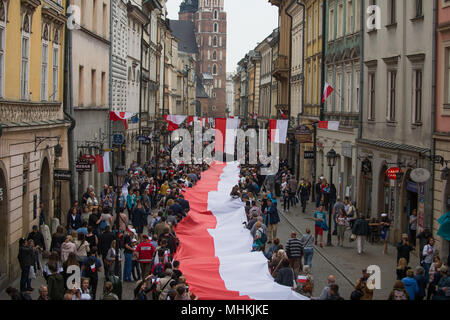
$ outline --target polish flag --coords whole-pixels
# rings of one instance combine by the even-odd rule
[[[287,117],[281,109],[280,111],[281,115],[283,118],[283,119],[287,119]]]
[[[216,118],[215,135],[215,152],[221,152],[230,154],[234,154],[236,138],[237,134],[237,130],[240,124],[240,120],[231,118]]]
[[[322,102],[325,103],[325,102],[334,90],[326,81],[323,94]]]
[[[270,141],[274,142],[275,143],[286,144],[287,132],[289,120],[270,120],[269,123],[269,137]]]
[[[169,132],[174,131],[178,129],[180,124],[184,122],[186,120],[187,116],[177,115],[164,115],[164,117],[166,121],[168,124],[168,130]]]
[[[226,163],[214,161],[208,170],[202,173],[202,178],[193,188],[189,188],[184,195],[186,200],[190,203],[190,214],[176,226],[175,231],[180,242],[174,257],[183,267],[183,274],[186,278],[190,291],[201,300],[308,300],[310,299],[294,291],[288,286],[284,286],[275,282],[267,267],[267,259],[262,252],[252,252],[253,238],[249,230],[243,227],[242,223],[247,220],[244,206],[239,202],[233,201],[230,196],[230,192],[239,180],[240,168],[238,162],[230,162]],[[217,128],[221,121],[217,120]]]
[[[103,157],[99,155],[96,155],[96,159],[97,167],[99,173],[112,172],[110,162],[110,152],[104,152]]]
[[[258,118],[258,114],[256,113],[255,113],[250,117],[255,120]]]
[[[121,121],[124,123],[125,129],[126,130],[128,130],[128,122],[127,120],[133,117],[134,114],[129,112],[122,112],[110,111],[109,118],[112,121]]]
[[[340,122],[338,121],[320,121],[319,124],[319,128],[324,129],[325,129],[333,131],[337,131],[339,130]]]
[[[308,278],[307,276],[303,276],[299,275],[298,278],[298,283],[306,283],[308,279]]]

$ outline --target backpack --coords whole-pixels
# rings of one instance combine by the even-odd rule
[[[267,240],[268,240],[267,236],[265,232],[263,232],[261,238],[262,243],[265,244],[266,244]]]
[[[154,273],[157,277],[162,278],[165,276],[164,273],[163,269],[163,265],[162,263],[158,263],[155,267],[155,271]]]

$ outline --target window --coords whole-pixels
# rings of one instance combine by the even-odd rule
[[[395,24],[396,22],[396,0],[389,0],[389,24]]]
[[[217,59],[217,52],[215,51],[213,51],[213,60],[216,61]]]
[[[58,101],[58,97],[59,91],[58,93],[59,83],[59,57],[60,59],[59,52],[59,46],[58,46],[54,44],[53,51],[53,55],[52,59],[53,63],[52,72],[52,95],[53,101]]]
[[[346,75],[346,102],[347,112],[351,112],[352,110],[352,76],[351,72],[348,72]]]
[[[93,69],[91,71],[91,105],[94,106],[96,105],[96,71],[97,70]]]
[[[308,27],[308,43],[312,41],[312,16],[311,12],[309,12]]]
[[[101,74],[101,103],[104,107],[106,104],[106,74],[107,73],[103,72]]]
[[[338,7],[337,30],[337,38],[339,38],[343,36],[343,31],[344,21],[343,16],[344,18],[344,11],[343,4],[344,3],[340,2]]]
[[[217,75],[217,66],[215,63],[213,66],[213,75]]]
[[[213,31],[214,33],[218,33],[219,32],[218,29],[218,23],[214,23],[213,27]]]
[[[358,112],[360,111],[360,105],[359,107],[360,101],[360,71],[356,71],[355,76],[354,82],[355,94],[355,111]]]
[[[0,97],[4,97],[4,89],[5,67],[5,57],[6,37],[6,27],[7,15],[5,3],[1,0],[0,1]]]
[[[322,27],[323,15],[323,3],[320,4],[319,17],[319,26],[318,35],[320,36],[322,35],[322,31],[323,25]]]
[[[355,0],[355,12],[356,22],[355,31],[360,31],[360,1],[362,0]]]
[[[48,41],[44,40],[42,46],[41,67],[41,91],[40,93],[41,101],[46,101],[47,99],[48,87],[48,52],[49,50],[48,45]]]
[[[338,102],[337,105],[337,111],[343,111],[343,98],[342,96],[343,92],[342,88],[343,90],[342,74],[338,72],[337,77],[336,85]]]
[[[332,40],[334,39],[334,10],[332,9],[330,9],[329,14],[329,39]]]
[[[347,28],[346,32],[347,34],[351,34],[354,32],[353,27],[353,17],[354,19],[353,12],[353,2],[352,0],[348,0],[347,5]]]
[[[30,43],[31,19],[30,15],[25,15],[24,18],[22,31],[21,54],[21,100],[29,100],[29,65]]]
[[[389,121],[395,121],[395,116],[396,116],[395,112],[396,104],[396,70],[392,70],[388,72],[388,104],[387,117]]]
[[[414,70],[413,89],[413,105],[414,123],[420,123],[422,119],[421,120],[422,112],[422,70],[420,69],[416,69],[418,70]]]
[[[217,38],[215,35],[213,38],[213,46],[216,47],[217,45]]]
[[[416,7],[415,10],[415,17],[422,17],[423,15],[423,5],[422,0],[415,0]]]
[[[84,68],[83,66],[79,66],[79,70],[78,89],[78,105],[80,106],[84,106]]]
[[[103,4],[102,9],[103,14],[102,19],[103,19],[102,23],[103,29],[103,36],[106,37],[108,32],[107,27],[108,29],[107,12],[107,5],[105,4]]]
[[[218,11],[216,10],[214,10],[214,19],[217,20],[218,18]]]
[[[375,97],[376,92],[375,88],[376,84],[376,80],[375,73],[369,73],[368,78],[369,76],[369,120],[375,120],[375,104],[376,102]]]

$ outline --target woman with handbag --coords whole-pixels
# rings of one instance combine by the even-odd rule
[[[105,265],[105,278],[108,279],[110,275],[114,275],[116,260],[116,251],[117,249],[116,240],[111,241],[111,246],[109,249],[106,257],[104,261]],[[120,254],[119,255],[118,260],[120,263],[121,259]]]
[[[90,250],[90,246],[89,242],[86,241],[84,233],[78,233],[77,238],[77,239],[75,242],[76,247],[77,251],[77,258],[79,262],[81,262],[87,257]]]

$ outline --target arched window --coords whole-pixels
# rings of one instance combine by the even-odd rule
[[[213,32],[216,33],[218,33],[218,23],[214,23],[214,28]]]
[[[26,13],[23,15],[22,26],[22,31],[21,54],[21,79],[20,77],[21,83],[21,99],[25,100],[29,100],[29,66],[30,44],[31,20],[31,16]]]
[[[216,10],[214,10],[214,19],[217,20],[218,18],[218,11]]]
[[[214,36],[213,41],[213,46],[217,46],[217,36]]]
[[[213,66],[213,75],[216,75],[217,73],[217,66],[215,63]]]
[[[217,52],[215,51],[213,51],[213,60],[217,60]]]
[[[47,100],[48,92],[48,60],[49,52],[49,42],[50,26],[44,22],[43,26],[42,39],[42,45],[41,68],[41,90],[40,95],[41,101],[45,101]]]

